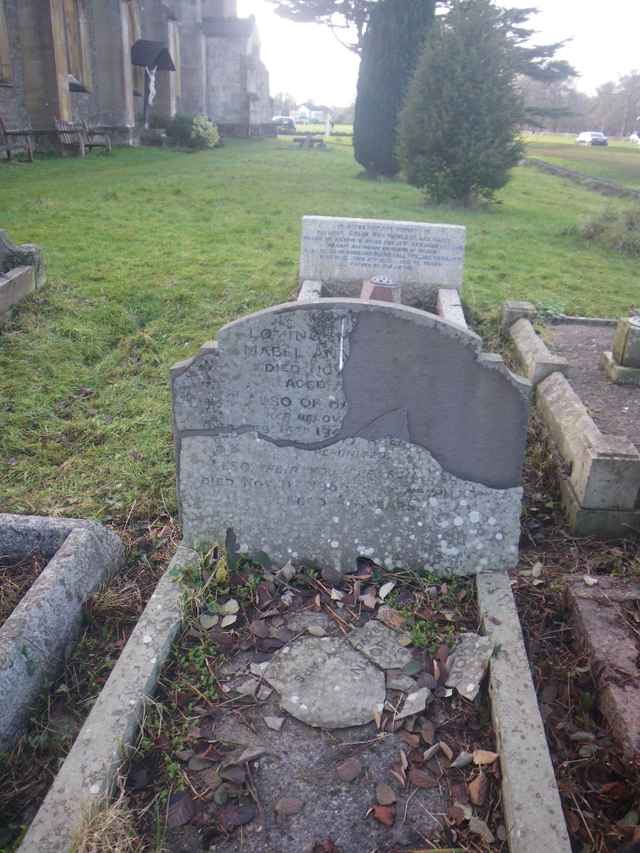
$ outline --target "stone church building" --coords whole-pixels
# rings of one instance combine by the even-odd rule
[[[157,71],[156,96],[151,115],[162,118],[179,113],[206,115],[230,135],[257,135],[270,124],[272,113],[268,73],[260,57],[260,42],[254,18],[242,19],[237,16],[237,0],[0,0],[0,116],[8,128],[31,128],[37,133],[53,129],[55,119],[86,120],[90,125],[108,128],[117,142],[133,142],[142,121],[145,69],[131,63],[131,47],[142,39],[157,43],[168,49],[176,71]]]

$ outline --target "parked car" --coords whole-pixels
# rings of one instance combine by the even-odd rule
[[[640,136],[637,132],[633,132],[629,137],[629,141],[636,144],[640,144]]]
[[[608,138],[603,132],[583,132],[578,135],[576,141],[579,144],[595,146],[608,146]]]
[[[281,133],[296,133],[296,125],[293,119],[288,116],[274,116],[271,123],[276,126],[277,131]]]

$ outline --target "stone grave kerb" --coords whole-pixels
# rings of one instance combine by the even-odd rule
[[[505,568],[516,564],[521,493],[520,482],[528,416],[530,384],[510,374],[499,357],[483,353],[479,336],[441,318],[404,305],[345,299],[324,299],[319,302],[284,304],[245,317],[222,328],[215,342],[205,345],[197,356],[173,367],[172,382],[179,500],[185,543],[193,548],[223,541],[231,529],[243,551],[265,551],[276,560],[295,556],[344,563],[361,554],[397,564],[424,563],[444,573],[471,573],[488,567]],[[482,519],[490,527],[491,543],[479,541]],[[463,539],[474,535],[478,553],[469,554]]]

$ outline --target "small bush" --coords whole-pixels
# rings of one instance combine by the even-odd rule
[[[200,115],[195,116],[180,114],[176,114],[167,127],[167,136],[171,143],[177,146],[198,150],[203,150],[215,147],[219,141],[219,134],[216,125],[209,121],[206,116]]]
[[[587,222],[580,230],[581,236],[588,240],[594,241],[623,254],[635,257],[640,257],[640,207],[636,207],[625,210],[606,209],[603,213]]]

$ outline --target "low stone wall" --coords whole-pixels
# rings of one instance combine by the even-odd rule
[[[523,165],[536,168],[540,170],[572,181],[588,189],[610,197],[629,198],[640,202],[640,191],[627,188],[620,185],[567,169],[536,158],[527,158],[522,161]]]

